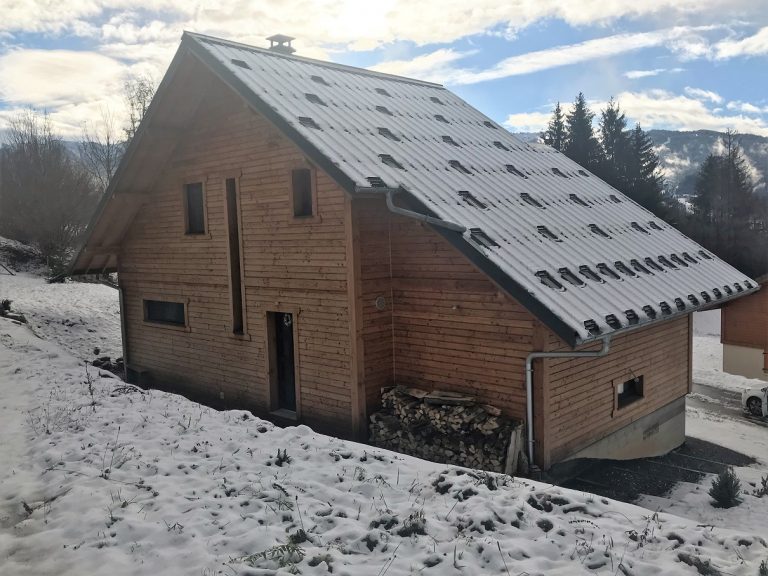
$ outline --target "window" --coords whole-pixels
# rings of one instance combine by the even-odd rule
[[[182,326],[186,326],[185,309],[185,304],[178,302],[173,302],[154,300],[144,300],[144,313],[145,321]]]
[[[620,409],[626,407],[634,402],[643,398],[644,376],[639,375],[618,385],[617,390],[617,407]]]
[[[308,168],[292,169],[292,189],[293,211],[293,216],[297,218],[313,216],[312,171]]]
[[[225,185],[226,189],[226,199],[228,230],[230,284],[232,311],[232,330],[234,334],[243,334],[244,319],[242,281],[240,255],[240,232],[239,227],[240,221],[238,207],[238,187],[236,178],[228,178]]]
[[[203,186],[202,182],[190,183],[185,185],[186,234],[205,234],[204,197]]]

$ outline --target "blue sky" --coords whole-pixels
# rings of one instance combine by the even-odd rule
[[[68,137],[78,136],[84,123],[98,125],[107,116],[120,126],[126,113],[121,91],[124,81],[132,75],[149,75],[159,81],[172,57],[184,28],[262,46],[267,35],[279,32],[296,36],[299,54],[440,82],[513,131],[541,130],[557,100],[567,104],[582,90],[597,111],[611,97],[617,98],[631,119],[649,128],[734,130],[768,135],[768,15],[764,0],[507,0],[475,0],[471,3],[455,0],[378,0],[375,4],[358,0],[284,0],[269,2],[234,0],[145,0],[68,0],[52,7],[46,0],[0,0],[0,124],[28,105],[48,111],[56,129]]]

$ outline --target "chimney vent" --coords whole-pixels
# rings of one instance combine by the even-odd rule
[[[266,38],[270,41],[270,45],[269,49],[275,52],[288,55],[293,54],[296,50],[291,45],[291,43],[295,38],[285,35],[277,34]]]

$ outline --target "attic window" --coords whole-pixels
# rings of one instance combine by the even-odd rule
[[[689,301],[693,306],[697,306],[699,305],[699,301],[694,294],[689,294],[687,297]]]
[[[386,187],[386,186],[385,182],[381,178],[377,176],[372,176],[374,177],[368,177],[366,178],[371,186],[372,187]]]
[[[655,310],[652,306],[648,305],[644,305],[642,309],[648,318],[652,319],[652,320],[656,318],[657,314]]]
[[[251,68],[245,61],[238,59],[231,59],[231,63],[236,66],[246,69],[251,70]]]
[[[537,228],[537,232],[544,237],[557,242],[561,242],[562,240],[558,238],[559,237],[546,227],[548,226],[540,225]]]
[[[380,154],[379,156],[382,162],[386,165],[390,167],[399,169],[404,170],[404,166],[395,160],[391,155],[387,154]]]
[[[594,320],[591,319],[584,321],[584,325],[590,334],[599,335],[601,331],[598,325]]]
[[[551,170],[554,175],[559,176],[563,178],[568,178],[568,176],[562,172],[562,171],[557,168],[552,168]]]
[[[538,208],[544,208],[544,206],[530,195],[531,194],[525,193],[521,193],[520,196],[521,199],[528,204],[534,206]]]
[[[384,96],[391,97],[391,95],[386,89],[382,88],[376,88],[375,91],[379,94]]]
[[[684,259],[689,262],[697,265],[698,261],[687,252],[683,252],[682,254]]]
[[[600,283],[604,283],[605,281],[587,265],[581,265],[579,268],[579,272],[584,276],[589,279]]]
[[[631,266],[633,267],[635,271],[644,273],[645,274],[652,274],[652,272],[651,272],[636,259],[632,259],[630,262]]]
[[[726,293],[726,294],[731,295],[733,294],[733,291],[731,287],[727,285],[724,285],[723,287]]]
[[[498,141],[494,141],[493,143],[495,147],[501,150],[508,151],[509,151],[509,148],[505,146],[502,142]]]
[[[677,267],[664,256],[660,255],[658,258],[659,262],[660,262],[665,266],[673,269],[677,269]]]
[[[542,284],[556,290],[563,291],[565,290],[565,287],[556,280],[549,272],[545,271],[539,271],[534,274],[540,279]]]
[[[618,318],[614,315],[610,314],[605,316],[606,322],[611,328],[615,329],[619,329],[623,326],[622,325]]]
[[[375,109],[379,112],[389,116],[393,116],[393,113],[387,108],[383,106],[376,106]]]
[[[529,178],[524,174],[524,173],[517,169],[514,165],[508,164],[504,166],[509,173],[514,174],[525,179]]]
[[[671,260],[679,265],[683,267],[688,267],[689,265],[681,258],[676,254],[675,255],[674,253],[670,255]]]
[[[615,195],[614,196],[613,194],[609,196],[610,200],[614,202],[615,203],[620,203],[623,201]]]
[[[577,171],[581,176],[588,177],[589,177],[589,174],[584,170],[581,169]]]
[[[305,97],[309,102],[320,105],[324,106],[328,106],[327,105],[318,95],[311,93],[307,93],[306,92]]]
[[[674,301],[676,306],[679,311],[683,311],[685,308],[685,304],[681,298],[675,298]]]
[[[645,234],[650,234],[648,231],[639,224],[638,223],[633,221],[632,223],[631,221],[631,227],[636,230]]]
[[[604,275],[608,276],[615,280],[621,280],[621,277],[605,263],[599,263],[597,266],[598,270]]]
[[[471,206],[482,209],[486,209],[487,205],[477,199],[471,192],[467,191],[459,191],[458,193],[462,200]]]
[[[484,121],[483,124],[487,127],[493,129],[497,129],[495,125],[490,121]]]
[[[614,264],[616,269],[625,274],[632,277],[636,277],[636,275],[627,265],[620,261],[616,261]]]
[[[571,271],[567,268],[559,268],[558,272],[562,278],[571,284],[575,286],[581,287],[586,284]]]
[[[392,132],[387,128],[379,127],[377,130],[380,135],[388,139],[398,142],[402,140],[398,137]]]
[[[648,224],[650,228],[651,228],[658,231],[662,231],[662,229],[656,222],[652,221],[651,220]]]
[[[718,288],[714,288],[712,291],[716,298],[717,299],[721,299],[722,297],[722,293]]]
[[[300,117],[298,118],[300,125],[310,128],[314,129],[322,130],[320,126],[310,117]]]
[[[439,99],[441,98],[436,97],[436,96],[429,97],[431,102],[442,105],[446,105]]]
[[[653,270],[660,272],[664,272],[665,270],[651,258],[647,256],[644,260],[647,266]]]
[[[659,304],[663,315],[665,316],[670,315],[672,313],[670,305],[665,301],[661,301]]]
[[[605,238],[611,238],[610,235],[603,230],[598,226],[595,224],[589,224],[589,228],[592,233],[596,234]]]
[[[453,168],[464,173],[465,174],[471,175],[472,173],[470,170],[465,167],[457,160],[451,160],[450,162],[449,160],[449,165]]]
[[[699,253],[703,258],[707,260],[711,260],[712,258],[709,254],[702,250],[700,250]]]
[[[579,206],[589,207],[589,204],[582,199],[576,194],[569,194],[569,199],[576,204],[581,205]]]
[[[205,234],[205,204],[203,182],[187,183],[184,188],[184,192],[186,229],[186,234],[190,235],[201,234]]]
[[[313,192],[313,177],[312,170],[308,168],[293,169],[291,174],[292,186],[292,192],[293,214],[294,218],[302,218],[311,217],[314,211]]]
[[[460,145],[450,136],[442,136],[442,141],[445,143],[458,147],[460,147]]]
[[[705,303],[707,303],[711,302],[712,298],[710,296],[706,291],[701,291],[700,294]]]
[[[629,325],[634,325],[638,324],[639,320],[639,318],[637,314],[634,310],[630,309],[629,309],[625,311],[625,315],[628,321]]]
[[[500,246],[484,232],[479,228],[469,228],[471,240],[472,239],[481,245],[487,248]]]
[[[313,75],[312,77],[311,75],[311,80],[317,83],[322,85],[329,86],[328,82],[321,76],[317,75]]]
[[[434,116],[434,119],[438,121],[446,124],[450,124],[450,123],[443,115],[439,115],[439,114]]]
[[[743,290],[742,286],[738,283],[734,283],[734,287],[735,287],[737,292],[739,293],[743,291]]]

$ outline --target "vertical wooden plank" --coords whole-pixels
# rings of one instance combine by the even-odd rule
[[[347,269],[347,292],[349,300],[350,354],[350,369],[352,433],[355,438],[363,440],[367,438],[366,397],[364,387],[364,349],[362,325],[363,312],[362,307],[361,267],[359,251],[360,239],[359,229],[353,203],[349,195],[345,195],[344,204],[344,216]]]
[[[688,315],[688,384],[687,389],[688,393],[692,393],[693,379],[693,330],[694,324],[693,317],[693,313]]]
[[[546,470],[550,464],[550,429],[549,420],[551,399],[550,394],[549,375],[548,371],[549,363],[547,359],[536,359],[533,364],[534,425],[534,452],[537,466]],[[540,321],[536,320],[533,327],[532,344],[533,351],[542,351],[547,349],[549,345],[549,331]]]

